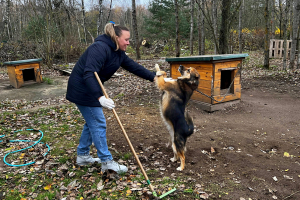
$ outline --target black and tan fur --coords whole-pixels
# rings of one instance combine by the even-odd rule
[[[193,93],[198,87],[200,76],[196,69],[191,67],[187,68],[181,65],[180,65],[178,70],[182,75],[175,80],[165,81],[166,76],[167,78],[166,72],[160,70],[159,66],[157,64],[155,65],[156,71],[156,76],[157,76],[155,80],[158,88],[162,91],[161,104],[161,114],[166,124],[171,136],[172,147],[174,154],[174,158],[170,158],[173,163],[180,157],[181,166],[176,169],[182,171],[185,166],[185,158],[186,142],[188,137],[193,133],[194,129],[193,120],[188,114],[186,110],[186,106],[189,100]]]

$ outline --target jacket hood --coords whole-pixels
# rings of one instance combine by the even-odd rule
[[[112,41],[111,37],[105,34],[101,35],[99,35],[95,40],[95,42],[100,41],[105,43],[109,46],[114,50],[117,48],[116,44]]]

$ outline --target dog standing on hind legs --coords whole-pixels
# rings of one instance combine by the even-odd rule
[[[182,171],[185,166],[185,157],[186,143],[187,139],[194,131],[194,127],[192,118],[188,114],[186,110],[186,106],[189,100],[192,95],[194,90],[198,88],[200,76],[196,69],[191,67],[189,68],[180,65],[178,70],[182,75],[175,80],[166,80],[167,77],[166,72],[160,70],[159,66],[157,63],[155,66],[157,76],[155,80],[158,88],[162,91],[161,104],[161,114],[164,121],[170,133],[173,152],[174,152],[174,157],[170,159],[173,162],[177,161],[179,157],[181,163],[180,167],[177,168],[177,170]]]

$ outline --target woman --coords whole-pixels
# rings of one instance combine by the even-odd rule
[[[108,169],[113,170],[119,173],[125,172],[128,170],[126,166],[121,165],[114,161],[110,152],[108,149],[106,137],[106,120],[102,108],[113,109],[115,105],[112,99],[106,99],[93,72],[97,72],[102,82],[103,83],[111,78],[112,75],[118,70],[120,66],[132,73],[142,78],[154,82],[155,73],[148,70],[131,59],[125,54],[126,49],[129,44],[130,34],[129,30],[125,27],[117,25],[112,22],[105,25],[105,34],[98,36],[93,44],[89,46],[79,59],[74,68],[69,78],[66,98],[77,106],[85,120],[85,122],[77,149],[77,165],[85,165],[96,162],[101,163],[101,170],[104,171]],[[94,158],[89,154],[90,146],[93,142],[97,150],[98,158]]]

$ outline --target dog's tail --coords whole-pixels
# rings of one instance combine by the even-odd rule
[[[187,123],[188,127],[188,131],[186,132],[186,136],[188,137],[193,134],[194,130],[194,126],[192,116],[191,118],[186,110],[185,115],[185,119]]]

